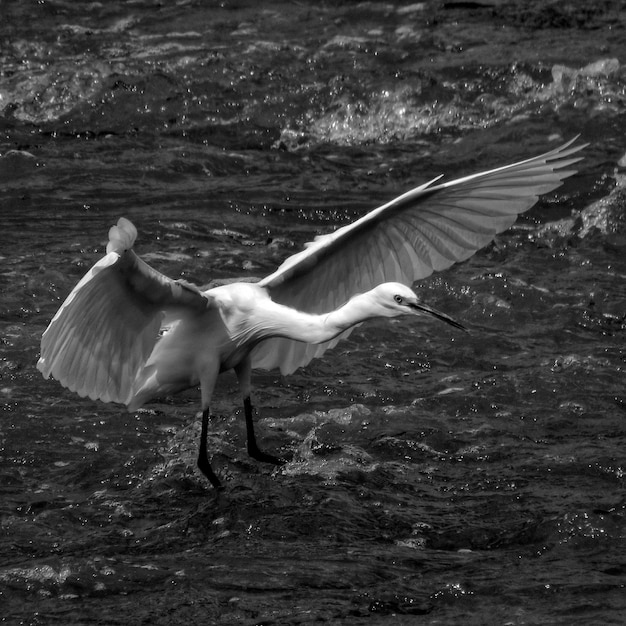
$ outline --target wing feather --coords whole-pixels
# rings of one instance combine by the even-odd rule
[[[260,281],[259,286],[267,288],[273,300],[309,313],[320,313],[337,308],[355,294],[364,292],[383,282],[396,281],[409,285],[469,257],[513,224],[519,214],[531,208],[540,196],[558,187],[564,179],[576,172],[569,167],[581,159],[575,155],[584,145],[573,146],[574,139],[538,157],[436,185],[437,179],[407,192],[332,233],[319,236],[302,251],[288,258],[276,271]],[[284,374],[304,365],[340,340],[340,336],[329,342],[316,345],[295,342],[284,338],[266,340],[252,351],[253,366],[268,369],[279,367]]]
[[[50,323],[42,337],[40,358],[36,366],[46,378],[52,376],[69,389],[84,397],[128,404],[133,394],[133,384],[137,375],[149,357],[157,341],[164,313],[184,314],[184,312],[205,310],[208,298],[192,285],[170,279],[147,265],[130,249],[122,250],[119,246],[132,246],[136,235],[133,225],[123,218],[111,230],[107,255],[93,266],[71,292]]]

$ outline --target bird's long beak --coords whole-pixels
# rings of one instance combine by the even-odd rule
[[[426,313],[433,316],[438,319],[453,326],[454,327],[467,332],[467,329],[461,324],[446,314],[431,307],[423,303],[417,301],[409,304],[410,308],[417,313]]]

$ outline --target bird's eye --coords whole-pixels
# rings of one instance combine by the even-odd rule
[[[396,295],[395,294],[394,299],[396,302],[396,303],[400,304],[404,301],[403,300],[402,296],[398,295]]]

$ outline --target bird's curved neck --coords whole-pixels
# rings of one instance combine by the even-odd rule
[[[330,340],[349,328],[366,320],[380,315],[381,313],[372,308],[368,293],[355,296],[346,303],[337,309],[324,314],[308,314],[280,305],[274,305],[278,308],[273,311],[274,319],[273,329],[267,328],[270,334],[308,343],[322,343]]]
[[[323,318],[324,326],[329,333],[332,333],[331,338],[347,329],[367,320],[372,318],[379,317],[384,314],[373,304],[370,292],[356,295],[343,305],[337,309],[325,315],[321,316]]]
[[[355,296],[339,308],[329,312],[318,314],[306,313],[276,302],[260,292],[253,293],[255,299],[254,314],[250,314],[249,308],[237,307],[224,307],[221,312],[222,318],[226,326],[229,338],[238,346],[250,346],[270,337],[282,337],[307,343],[317,344],[329,341],[344,331],[365,320],[385,314],[376,303],[369,292]]]

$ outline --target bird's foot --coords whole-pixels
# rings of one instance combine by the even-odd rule
[[[209,461],[204,457],[201,456],[198,460],[197,464],[198,468],[202,473],[210,482],[215,489],[220,491],[224,489],[224,487],[212,468]]]
[[[287,463],[287,460],[261,451],[257,446],[252,446],[248,445],[248,455],[258,461],[272,464],[277,465],[283,465]]]

